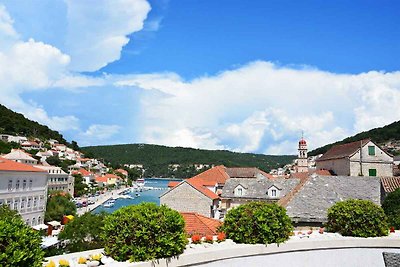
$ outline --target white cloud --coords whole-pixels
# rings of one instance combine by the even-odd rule
[[[15,30],[13,26],[14,21],[12,19],[8,13],[5,6],[0,4],[0,40],[1,40],[0,44],[0,48],[6,48],[10,46],[10,43],[12,43],[19,38],[18,34]]]
[[[94,124],[89,126],[87,130],[79,134],[79,138],[78,140],[81,145],[98,144],[109,139],[120,131],[121,127],[117,125],[108,125],[98,124]]]
[[[118,80],[117,85],[134,86],[145,89],[147,93],[143,99],[141,108],[144,122],[142,140],[151,142],[177,145],[181,144],[204,148],[224,147],[245,152],[295,153],[302,129],[312,148],[343,138],[358,131],[384,125],[400,118],[400,72],[385,73],[381,72],[371,72],[352,75],[331,73],[308,67],[300,68],[282,67],[269,62],[257,61],[232,70],[222,72],[214,76],[202,77],[189,81],[185,81],[174,73],[134,75]],[[194,141],[186,136],[192,136],[192,133],[201,133],[201,137]]]
[[[71,69],[78,71],[95,71],[120,58],[122,47],[127,44],[129,40],[128,35],[143,29],[144,22],[151,8],[148,2],[144,0],[117,0],[113,1],[105,0],[88,1],[72,0],[66,0],[68,10],[67,14],[68,20],[68,27],[66,39],[66,52],[72,57]]]

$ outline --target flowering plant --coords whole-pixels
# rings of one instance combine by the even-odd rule
[[[64,259],[60,259],[59,262],[59,267],[69,267],[70,266],[69,261],[68,261]]]
[[[213,243],[214,239],[213,241],[213,235],[206,235],[205,238],[205,242],[209,243]]]
[[[100,261],[101,257],[102,259],[102,254],[95,254],[91,256],[92,261],[93,260]]]
[[[56,267],[56,263],[55,265],[54,261],[51,261],[44,266],[49,267]]]
[[[218,232],[217,238],[217,242],[221,242],[226,240],[226,236],[225,233],[221,232],[219,234]]]
[[[194,236],[193,234],[191,238],[192,242],[192,243],[197,244],[201,243],[201,236],[197,234],[194,234]]]
[[[81,256],[78,260],[78,263],[81,264],[85,264],[87,261],[87,259],[82,257]]]

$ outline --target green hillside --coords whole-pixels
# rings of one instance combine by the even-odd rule
[[[309,152],[309,155],[316,155],[325,153],[329,149],[334,145],[348,143],[361,140],[363,139],[370,138],[375,142],[379,144],[382,144],[388,141],[395,140],[400,141],[400,121],[398,121],[379,128],[375,128],[371,130],[362,132],[351,137],[346,138],[341,141],[326,145]],[[400,151],[395,150],[393,151],[387,151],[390,153],[399,155]]]
[[[49,127],[42,125],[37,122],[30,120],[26,118],[21,114],[13,111],[0,104],[0,133],[5,134],[26,136],[27,137],[34,137],[45,140],[52,139],[58,140],[59,142],[64,144],[68,144],[61,134],[56,131],[51,130]]]
[[[173,176],[178,177],[189,177],[195,172],[190,166],[194,164],[211,164],[218,165],[222,164],[229,167],[240,166],[246,167],[250,166],[257,167],[267,172],[272,168],[276,168],[292,162],[295,156],[286,155],[280,156],[272,156],[259,154],[241,153],[219,150],[207,150],[177,147],[170,147],[157,145],[139,144],[126,144],[122,145],[98,146],[84,147],[82,150],[96,157],[104,159],[114,164],[143,164],[147,171],[146,176],[169,177]],[[180,170],[173,172],[168,168],[169,164],[179,164],[183,166]]]

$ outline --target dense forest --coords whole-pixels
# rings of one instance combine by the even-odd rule
[[[370,138],[376,143],[381,144],[391,140],[395,140],[400,141],[400,121],[398,121],[379,128],[375,128],[371,130],[362,132],[353,136],[346,138],[341,141],[326,145],[309,152],[309,155],[316,155],[325,153],[329,149],[334,145],[348,143],[361,140],[363,139]],[[394,155],[399,153],[399,151],[388,151]]]
[[[193,164],[209,164],[218,165],[222,164],[228,167],[242,166],[245,167],[257,167],[265,171],[268,171],[273,168],[277,168],[292,162],[295,157],[290,155],[276,156],[257,154],[243,153],[239,153],[222,150],[207,150],[177,147],[170,147],[157,145],[141,144],[127,144],[123,145],[95,146],[82,148],[85,153],[100,158],[113,164],[143,164],[146,171],[145,176],[150,177],[152,176],[163,177],[171,176],[184,178],[189,177],[197,172],[193,169]],[[169,168],[169,164],[179,164],[182,166],[175,171],[173,171]]]
[[[26,118],[21,114],[13,111],[0,104],[0,134],[20,135],[27,137],[35,137],[44,140],[53,139],[57,140],[61,143],[68,145],[69,144],[63,137],[59,132],[51,130],[48,126],[42,125],[37,122],[30,120]]]

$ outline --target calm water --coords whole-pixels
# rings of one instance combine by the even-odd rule
[[[168,189],[168,183],[171,181],[176,181],[178,180],[164,179],[158,179],[146,178],[145,181],[146,181],[145,186],[148,187],[162,188],[165,190],[150,190],[141,192],[137,192],[141,195],[138,197],[135,196],[135,193],[129,193],[135,199],[117,199],[114,206],[110,208],[105,208],[101,205],[91,212],[98,213],[104,211],[110,213],[120,208],[125,206],[134,205],[138,204],[142,202],[155,202],[158,206],[160,202],[158,197]]]

